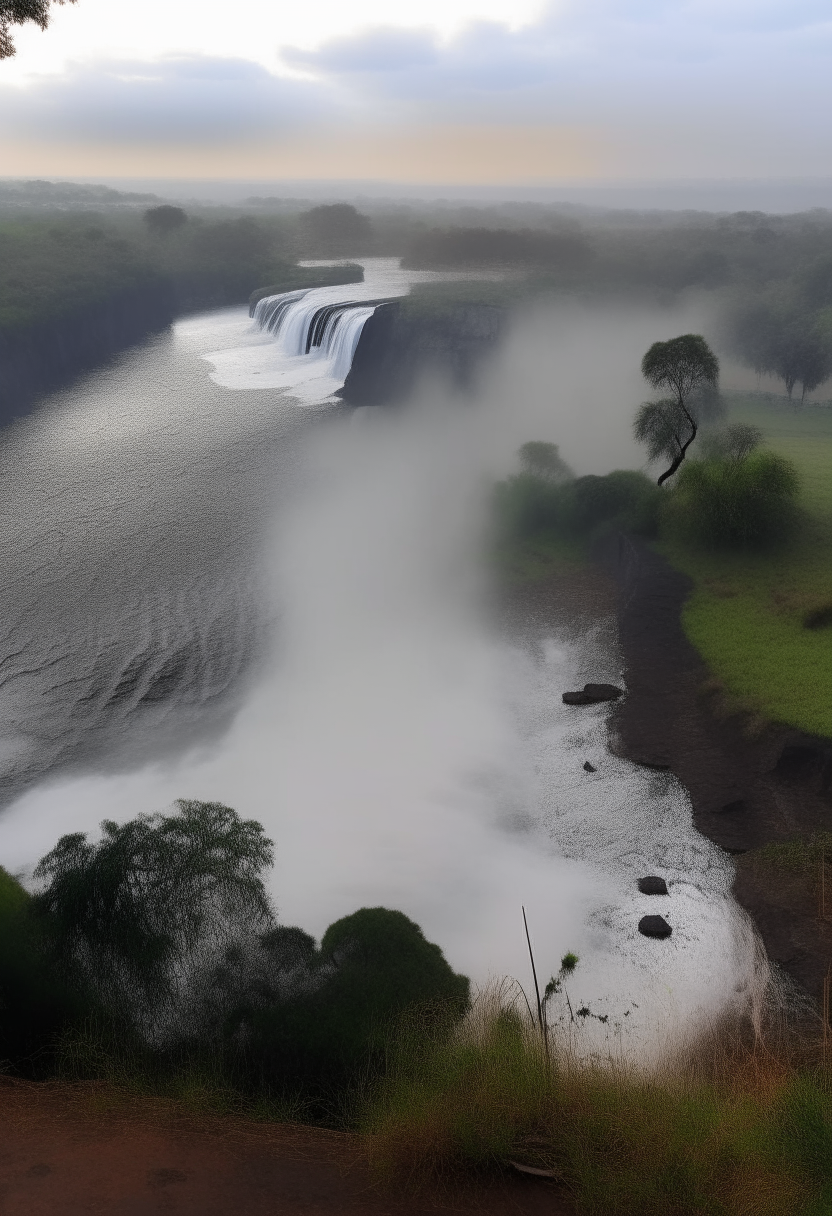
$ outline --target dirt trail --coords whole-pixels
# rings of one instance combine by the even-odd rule
[[[257,1124],[238,1117],[191,1116],[172,1103],[154,1099],[126,1098],[106,1086],[38,1084],[0,1078],[0,1213],[4,1216],[77,1216],[93,1213],[133,1216],[170,1211],[185,1216],[385,1216],[425,1216],[451,1212],[503,1216],[571,1216],[572,1210],[549,1182],[510,1175],[459,1193],[410,1196],[374,1184],[357,1137],[293,1124]]]

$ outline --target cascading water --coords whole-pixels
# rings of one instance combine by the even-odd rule
[[[319,289],[306,292],[293,292],[266,297],[257,303],[252,313],[254,321],[262,330],[274,335],[280,348],[290,357],[307,356],[324,360],[326,364],[326,375],[333,380],[343,382],[349,372],[364,324],[383,300],[369,304],[353,301],[322,304],[319,292],[333,289]]]
[[[406,295],[414,283],[443,281],[457,276],[434,272],[402,271],[398,259],[365,259],[363,283],[288,292],[260,299],[251,314],[253,322],[245,320],[241,310],[235,310],[233,323],[229,312],[228,346],[203,355],[214,367],[212,380],[225,388],[284,390],[300,403],[315,404],[331,400],[346,378],[365,323],[379,305]]]

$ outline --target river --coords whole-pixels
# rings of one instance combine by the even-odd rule
[[[177,797],[221,800],[265,824],[278,849],[270,882],[281,919],[319,935],[331,921],[362,906],[396,906],[418,922],[454,965],[481,983],[510,974],[530,986],[520,907],[525,905],[544,982],[568,949],[582,958],[570,988],[586,1042],[620,1046],[684,1031],[760,987],[753,934],[730,896],[731,861],[692,828],[688,794],[672,776],[647,771],[609,754],[604,706],[574,710],[559,695],[587,680],[623,681],[614,623],[609,613],[576,622],[557,614],[508,633],[494,623],[480,551],[487,487],[489,441],[505,408],[493,396],[478,411],[435,396],[393,416],[367,409],[348,416],[332,406],[338,379],[324,351],[297,354],[252,324],[243,308],[190,316],[44,403],[5,432],[0,457],[2,596],[0,864],[25,876],[61,834],[167,807]],[[388,262],[369,266],[363,288],[324,289],[323,302],[376,299],[403,293],[411,280]],[[673,926],[670,940],[650,941],[636,931],[640,915],[659,910]],[[642,896],[635,879],[652,872],[669,880],[670,898]]]

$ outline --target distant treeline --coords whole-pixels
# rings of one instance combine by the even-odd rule
[[[502,204],[486,207],[377,202],[312,205],[309,200],[252,198],[237,207],[173,206],[150,197],[64,183],[6,183],[0,191],[0,281],[0,345],[7,352],[18,346],[21,334],[38,348],[34,361],[46,369],[51,359],[33,330],[63,320],[65,351],[89,346],[89,357],[74,368],[63,358],[52,382],[141,337],[152,320],[161,328],[179,311],[247,302],[253,292],[313,284],[308,272],[299,277],[298,260],[399,256],[407,267],[457,271],[513,272],[500,288],[508,304],[530,294],[565,291],[593,300],[630,294],[665,301],[687,290],[709,291],[717,300],[724,323],[721,344],[759,372],[780,377],[788,393],[813,391],[832,373],[832,212],[816,211],[796,215],[602,212],[567,207]],[[96,356],[96,342],[68,331],[84,317],[98,327],[101,312],[117,301],[123,320]],[[8,373],[0,387],[7,404],[25,391],[11,383]],[[137,300],[134,326],[129,319],[133,299]]]
[[[245,216],[209,218],[164,206],[98,216],[83,209],[0,220],[0,424],[22,412],[35,398],[170,323],[175,315],[190,310],[246,303],[255,289],[283,290],[360,279],[361,269],[354,266],[327,272],[302,270],[294,263],[294,251],[274,225]],[[179,220],[167,228],[151,222],[160,213]]]

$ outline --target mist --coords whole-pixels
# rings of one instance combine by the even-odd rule
[[[402,909],[442,948],[452,965],[482,983],[508,974],[528,983],[520,904],[527,907],[541,973],[554,972],[567,949],[582,955],[577,995],[618,1022],[627,1014],[631,1040],[660,1024],[682,1032],[701,1017],[760,990],[753,933],[730,897],[731,866],[723,854],[692,830],[688,797],[675,779],[638,768],[608,753],[604,706],[575,711],[561,704],[560,692],[592,679],[623,683],[613,618],[578,626],[567,617],[534,636],[511,636],[495,617],[484,551],[492,480],[513,470],[516,448],[530,438],[554,441],[579,475],[642,463],[629,432],[632,407],[643,395],[637,365],[647,343],[703,324],[702,305],[690,302],[679,308],[551,306],[522,312],[471,396],[456,396],[437,384],[425,384],[403,411],[362,409],[309,429],[298,451],[291,492],[274,502],[256,562],[268,592],[260,611],[275,625],[244,703],[226,734],[176,756],[113,773],[98,764],[39,783],[7,809],[0,820],[0,850],[9,869],[27,873],[64,831],[95,832],[98,822],[165,808],[177,797],[219,800],[263,824],[278,846],[271,886],[281,921],[320,935],[329,923],[363,905]],[[647,946],[635,928],[650,898],[637,894],[635,878],[658,867],[676,883],[674,938]],[[203,340],[208,350],[216,347],[216,320]],[[598,771],[590,778],[581,767],[588,758]]]

